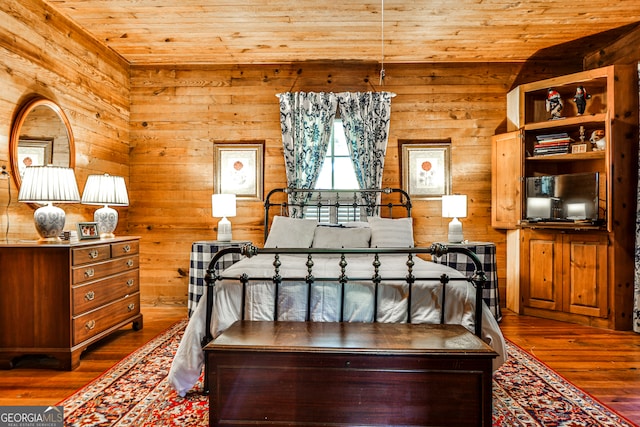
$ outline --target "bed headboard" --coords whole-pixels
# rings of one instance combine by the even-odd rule
[[[270,216],[275,214],[279,215],[290,216],[292,212],[296,212],[296,217],[314,218],[320,223],[328,223],[332,224],[367,220],[367,216],[373,216],[379,214],[390,218],[399,217],[411,217],[411,198],[403,189],[389,187],[380,189],[326,190],[316,190],[289,188],[280,188],[271,190],[265,200],[264,237],[266,241],[269,232]]]

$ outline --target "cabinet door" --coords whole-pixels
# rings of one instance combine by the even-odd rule
[[[606,317],[608,309],[607,298],[607,282],[608,248],[606,235],[578,235],[568,234],[564,236],[563,253],[563,264],[564,280],[563,311],[572,313],[597,317]]]
[[[521,219],[522,195],[522,134],[520,130],[499,135],[492,136],[492,224],[493,228],[515,229]]]
[[[523,230],[521,289],[524,306],[557,311],[562,309],[563,286],[562,281],[562,234],[529,230]]]

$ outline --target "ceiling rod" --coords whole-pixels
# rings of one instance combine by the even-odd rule
[[[379,83],[381,87],[384,83],[385,74],[384,63],[384,0],[381,0],[381,61],[380,78],[380,82]]]

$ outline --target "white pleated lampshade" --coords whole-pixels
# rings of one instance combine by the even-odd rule
[[[31,166],[26,168],[23,177],[18,197],[18,201],[28,203],[76,203],[80,201],[80,196],[73,169],[64,167],[50,166]]]
[[[113,176],[106,173],[101,175],[89,175],[83,192],[82,199],[82,204],[121,206],[128,206],[129,202],[128,195],[124,178],[120,176]]]

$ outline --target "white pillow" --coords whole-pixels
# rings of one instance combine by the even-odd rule
[[[376,217],[367,217],[371,228],[371,237],[370,246],[373,248],[399,248],[414,247],[412,221],[411,217],[395,219]]]
[[[368,248],[371,235],[370,228],[352,228],[330,227],[318,226],[316,228],[312,246],[314,248]]]
[[[317,221],[312,219],[305,219],[293,218],[282,216],[274,216],[270,231],[264,246],[266,248],[309,248],[312,244]]]

